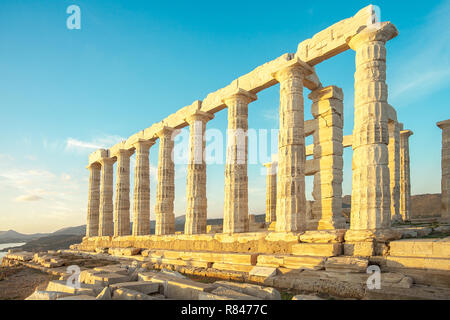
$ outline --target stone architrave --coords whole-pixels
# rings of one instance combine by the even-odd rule
[[[89,181],[89,186],[88,203],[87,214],[86,237],[93,237],[98,236],[99,226],[99,216],[100,194],[100,185],[101,165],[97,162],[96,162],[89,165],[88,168],[90,172]]]
[[[265,221],[267,225],[277,220],[276,219],[276,213],[277,191],[277,164],[276,160],[271,162],[263,164],[267,168],[266,187],[266,210]]]
[[[388,124],[389,105],[387,103],[388,90],[386,82],[386,42],[396,36],[398,32],[394,25],[388,22],[371,25],[349,39],[348,44],[356,53],[354,130],[353,135],[352,188],[351,207],[350,230],[380,230],[390,227],[390,183],[388,141],[389,143]]]
[[[441,166],[442,170],[441,183],[441,218],[443,222],[450,222],[450,119],[443,121],[437,123],[437,126],[442,129],[442,147]]]
[[[294,58],[285,64],[277,71],[272,74],[275,79],[280,83],[280,106],[279,111],[280,121],[278,145],[277,197],[276,214],[276,225],[275,230],[278,232],[288,232],[301,231],[306,229],[306,216],[305,208],[306,204],[305,189],[305,164],[306,160],[305,149],[304,118],[303,81],[307,75],[312,74],[312,68],[297,58]]]
[[[391,120],[388,125],[389,135],[389,142],[388,146],[389,158],[390,185],[391,199],[391,221],[395,221],[399,222],[404,219],[400,213],[400,149],[400,129],[401,125],[397,122]]]
[[[113,236],[114,232],[113,223],[113,166],[115,162],[116,158],[103,158],[98,161],[102,164],[101,177],[100,195],[99,218],[99,229],[98,236]]]
[[[223,233],[232,233],[247,232],[249,229],[248,212],[248,188],[247,165],[247,147],[248,139],[247,135],[248,127],[248,104],[258,98],[255,95],[242,89],[238,89],[223,100],[228,109],[227,154],[225,168],[225,187],[223,225]]]
[[[343,170],[343,89],[333,86],[328,87],[316,89],[308,97],[313,101],[311,110],[316,122],[315,130],[313,134],[314,148],[314,160],[318,165],[318,169],[314,176],[313,198],[315,200],[312,206],[312,216],[319,217],[317,229],[322,230],[340,229],[345,228],[345,220],[342,214],[342,192]]]
[[[206,123],[215,116],[208,113],[197,110],[193,114],[189,115],[186,119],[190,126],[189,155],[189,161],[187,169],[187,187],[186,191],[187,205],[185,227],[185,234],[199,234],[206,233],[207,217],[206,175],[206,165],[204,156],[205,146],[205,135]]]
[[[160,141],[159,146],[158,173],[155,212],[156,217],[155,234],[160,235],[175,234],[175,228],[174,205],[175,191],[175,187],[174,178],[175,174],[174,169],[174,163],[172,158],[172,154],[174,146],[174,139],[175,129],[165,126],[157,133]]]
[[[149,151],[150,147],[156,142],[153,140],[138,140],[134,144],[136,156],[134,182],[133,207],[133,227],[132,234],[135,236],[146,235],[150,235],[150,174]]]
[[[117,159],[116,192],[115,191],[114,216],[114,236],[123,236],[130,235],[130,198],[129,200],[130,192],[130,157],[133,153],[131,151],[124,149],[119,149],[115,155]]]

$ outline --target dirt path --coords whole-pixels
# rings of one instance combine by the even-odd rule
[[[58,276],[50,275],[37,270],[21,266],[14,267],[0,267],[0,300],[23,300],[34,292],[38,288],[43,289],[47,286],[48,282],[59,278]]]

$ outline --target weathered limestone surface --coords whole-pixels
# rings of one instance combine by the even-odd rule
[[[389,140],[388,127],[388,113],[386,75],[386,50],[385,43],[397,35],[399,31],[390,23],[381,23],[380,27],[367,28],[349,40],[348,44],[356,53],[355,92],[355,115],[352,148],[353,148],[353,161],[351,218],[350,228],[356,230],[389,228],[390,224],[390,182],[388,162],[388,144]]]
[[[400,175],[401,177],[400,168],[400,131],[401,127],[400,124],[394,121],[390,121],[388,124],[389,136],[389,142],[388,146],[389,160],[390,184],[391,200],[391,221],[403,221],[402,217],[400,213]]]
[[[90,169],[89,184],[88,205],[87,214],[86,236],[89,237],[98,236],[99,226],[99,217],[100,195],[100,185],[101,165],[98,163],[94,163],[87,167]]]
[[[134,184],[133,207],[133,236],[147,235],[150,234],[150,175],[149,152],[150,147],[154,144],[154,140],[137,140],[134,145],[136,154]]]
[[[442,129],[442,149],[441,166],[442,170],[441,187],[441,195],[442,199],[441,212],[441,217],[443,221],[450,222],[450,119],[443,121],[437,123],[438,127]]]
[[[411,220],[411,195],[410,172],[410,167],[409,144],[409,137],[414,133],[410,130],[401,130],[400,133],[400,188],[399,211],[401,216],[404,221],[408,221]]]
[[[310,39],[305,40],[300,43],[296,54],[301,60],[306,62],[311,65],[315,65],[344,51],[349,49],[349,44],[345,41],[359,32],[369,24],[373,20],[374,9],[372,5],[369,5],[356,13],[353,17],[340,21],[316,34]]]
[[[232,233],[245,232],[249,230],[248,213],[248,186],[247,165],[248,139],[247,135],[248,127],[248,104],[257,99],[256,95],[250,93],[242,89],[238,89],[229,96],[223,100],[228,108],[227,152],[225,170],[225,191],[224,202],[223,233]]]
[[[305,207],[306,200],[305,195],[305,159],[304,111],[303,90],[303,80],[305,76],[313,72],[310,67],[298,59],[295,58],[281,67],[278,71],[274,73],[274,77],[280,84],[280,122],[278,148],[278,163],[276,219],[276,232],[290,232],[294,231],[305,230],[306,226]]]
[[[189,155],[189,161],[187,169],[187,187],[186,191],[187,205],[185,227],[185,234],[197,234],[206,233],[207,213],[206,179],[206,165],[204,156],[205,144],[205,135],[206,123],[214,117],[206,112],[197,111],[188,116],[186,120],[190,126]]]
[[[104,158],[100,160],[102,166],[101,175],[100,198],[99,215],[99,229],[98,236],[111,236],[114,234],[113,219],[113,165],[115,161],[115,158]]]
[[[176,132],[173,128],[165,127],[158,133],[160,141],[159,148],[158,171],[157,192],[155,210],[156,219],[155,234],[159,235],[172,234],[175,232],[174,202],[175,192],[174,176],[175,176],[172,154],[174,143],[173,139]]]
[[[313,101],[312,108],[312,113],[316,121],[316,128],[313,135],[314,145],[314,160],[319,165],[314,177],[313,197],[315,201],[312,207],[312,216],[317,219],[317,227],[314,229],[325,230],[345,228],[345,221],[342,215],[343,149],[343,94],[342,89],[334,86],[317,89],[308,96]]]
[[[269,224],[276,221],[276,214],[277,192],[277,163],[278,162],[274,161],[263,165],[267,168],[266,187],[266,212],[265,221]]]
[[[122,149],[112,156],[117,156],[117,175],[115,204],[114,219],[114,236],[130,235],[130,201],[129,197],[130,191],[130,157],[132,153],[126,149]]]

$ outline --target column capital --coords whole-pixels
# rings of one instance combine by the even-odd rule
[[[196,121],[199,121],[206,122],[214,118],[214,115],[207,112],[202,111],[198,110],[194,110],[196,111],[190,113],[186,115],[185,120],[189,125],[190,125]]]
[[[413,132],[410,130],[401,130],[400,132],[400,136],[403,137],[409,138],[409,136],[413,135]]]
[[[398,35],[398,31],[396,27],[392,23],[388,22],[382,22],[377,26],[376,24],[372,26],[367,27],[357,34],[347,39],[347,43],[351,49],[356,51],[361,45],[365,43],[377,41],[385,43]]]
[[[254,94],[241,88],[236,88],[235,90],[222,99],[222,102],[227,105],[232,101],[237,100],[243,100],[247,103],[257,100],[257,95]]]
[[[147,147],[149,148],[153,145],[155,144],[156,140],[137,139],[133,144],[132,144],[134,148],[137,148],[137,146],[143,147]]]
[[[303,78],[314,73],[314,68],[309,65],[301,60],[297,57],[294,58],[286,62],[279,66],[278,70],[274,71],[271,75],[279,82],[280,82],[293,76],[296,77]]]
[[[161,138],[165,137],[170,136],[175,133],[176,135],[178,130],[174,128],[164,125],[162,125],[161,129],[156,132],[156,136],[159,138]]]
[[[343,101],[343,97],[344,97],[342,89],[336,86],[328,86],[326,87],[321,87],[311,92],[308,96],[308,98],[312,100],[314,102],[324,100],[333,99],[337,99]]]
[[[447,128],[450,127],[450,119],[442,121],[436,123],[437,126],[441,129]]]
[[[115,158],[122,157],[130,157],[134,152],[134,150],[132,150],[123,148],[121,149],[115,149],[113,152],[112,150],[110,156],[113,157],[117,157]]]
[[[116,161],[117,160],[116,157],[104,157],[106,158],[102,158],[98,160],[98,161],[102,166],[106,164],[114,164]]]
[[[88,170],[95,169],[99,169],[101,168],[101,164],[99,162],[95,162],[93,163],[89,163],[86,167],[86,169],[90,169]]]

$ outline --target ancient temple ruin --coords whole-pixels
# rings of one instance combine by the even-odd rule
[[[88,167],[90,174],[86,237],[77,249],[92,250],[99,248],[125,248],[130,247],[190,251],[190,263],[195,263],[195,251],[210,252],[254,253],[258,257],[251,257],[248,266],[313,266],[323,264],[323,257],[344,255],[365,256],[382,255],[389,241],[399,239],[402,235],[391,227],[391,223],[410,220],[409,137],[413,134],[398,120],[395,108],[388,103],[388,86],[386,82],[386,62],[387,42],[399,34],[391,22],[378,22],[371,4],[350,18],[341,21],[299,43],[297,53],[287,53],[258,67],[222,88],[191,104],[108,149],[100,149],[90,155]],[[214,114],[227,108],[229,132],[246,132],[248,128],[248,106],[258,98],[258,92],[280,83],[278,155],[276,160],[267,164],[266,229],[252,230],[248,210],[247,139],[235,134],[229,134],[225,170],[223,229],[217,233],[207,233],[206,163],[204,157],[205,142],[204,137],[207,124],[214,120]],[[352,135],[343,136],[343,90],[331,84],[322,84],[314,66],[351,48],[355,53],[354,129]],[[186,190],[186,222],[183,234],[175,234],[174,199],[174,165],[171,155],[177,130],[189,126],[190,148]],[[348,146],[353,149],[350,226],[347,230],[342,211],[343,151]],[[155,234],[150,234],[150,177],[149,154],[159,138],[159,153],[155,209],[156,221]],[[132,213],[133,228],[130,232],[130,158],[134,152],[136,156]],[[215,263],[215,267],[238,269],[245,264],[236,260],[223,261],[219,256],[208,261]],[[304,87],[310,90],[312,120],[304,121]],[[305,195],[305,176],[314,176],[313,203],[307,202]],[[448,168],[445,166],[446,177],[442,185],[446,192],[443,215],[448,217]],[[117,162],[115,198],[113,202],[113,166]],[[307,146],[304,139],[313,136],[313,144]],[[448,133],[448,121],[440,125]],[[449,151],[447,138],[445,151]]]

